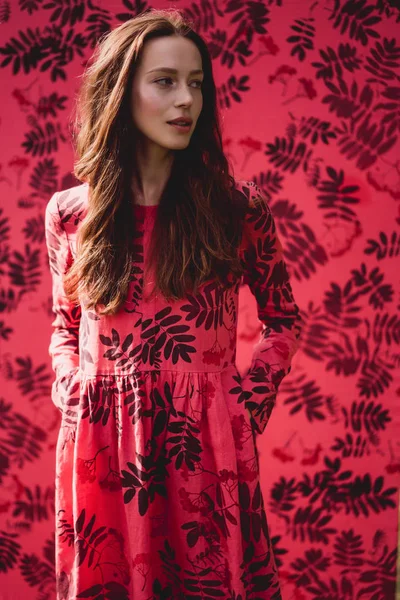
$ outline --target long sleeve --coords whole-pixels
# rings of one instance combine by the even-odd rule
[[[52,323],[52,332],[48,351],[52,361],[52,368],[56,376],[52,388],[52,401],[60,410],[64,410],[65,403],[76,402],[71,397],[77,390],[79,383],[78,373],[79,369],[79,327],[81,315],[81,307],[69,301],[65,294],[63,283],[63,277],[72,262],[72,257],[67,234],[63,226],[58,207],[58,193],[54,193],[47,205],[45,213],[45,235],[50,271],[52,279],[52,307],[55,318]]]
[[[295,302],[283,254],[282,246],[277,233],[274,219],[263,192],[252,182],[244,182],[243,192],[248,196],[248,209],[245,218],[243,234],[245,271],[242,282],[248,285],[257,302],[257,315],[263,326],[259,341],[254,347],[250,368],[241,381],[242,392],[238,402],[244,402],[250,413],[252,425],[257,433],[261,434],[265,430],[274,406],[279,385],[283,379],[291,371],[291,361],[299,346],[302,323],[299,308]]]

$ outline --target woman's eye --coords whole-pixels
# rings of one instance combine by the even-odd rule
[[[162,82],[173,82],[172,78],[168,77],[164,77],[166,78],[161,78],[155,81],[155,83],[157,83],[165,87],[165,84]],[[202,85],[202,81],[200,80],[196,80],[191,83],[195,83],[197,88],[200,88]]]
[[[162,78],[158,80],[156,80],[156,83],[159,83],[167,81],[172,81],[172,79],[168,77],[166,78]]]

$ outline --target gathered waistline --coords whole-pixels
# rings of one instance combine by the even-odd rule
[[[172,373],[181,375],[186,374],[188,375],[193,374],[203,374],[205,375],[222,373],[230,369],[238,370],[237,369],[236,365],[232,363],[223,369],[218,370],[214,371],[184,371],[180,369],[137,369],[134,371],[127,373],[114,372],[104,373],[97,373],[93,374],[80,370],[79,373],[87,378],[110,377],[128,377],[138,375],[145,373],[150,373],[154,372],[159,373]]]

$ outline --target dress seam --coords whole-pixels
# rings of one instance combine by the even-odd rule
[[[173,373],[183,373],[192,374],[196,373],[207,374],[221,373],[233,367],[233,368],[237,369],[236,365],[233,363],[225,368],[218,371],[185,371],[170,369],[137,369],[136,371],[129,373],[103,373],[89,374],[84,371],[80,370],[80,373],[89,377],[94,377],[92,378],[101,377],[105,377],[109,376],[116,377],[120,377],[133,375],[139,373],[155,372],[162,373],[170,372]]]

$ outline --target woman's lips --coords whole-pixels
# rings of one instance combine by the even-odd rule
[[[170,122],[168,124],[174,127],[178,132],[185,133],[189,132],[191,128],[191,124],[183,125],[179,125],[176,123]]]

